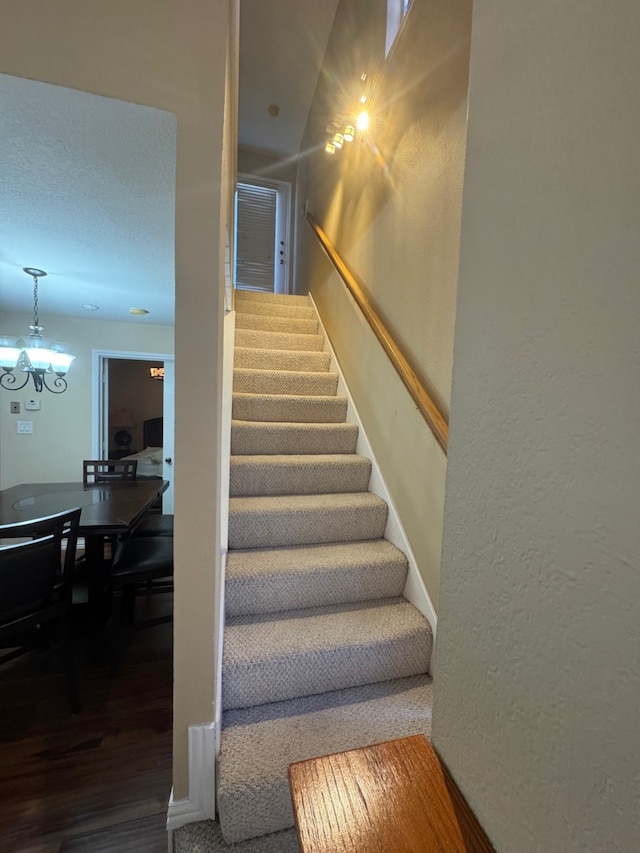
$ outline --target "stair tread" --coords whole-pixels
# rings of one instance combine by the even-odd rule
[[[236,299],[236,304],[235,308],[238,313],[250,313],[259,314],[262,316],[276,316],[303,319],[311,319],[316,320],[316,315],[313,306],[309,303],[303,305],[287,302],[271,302],[267,301],[257,302],[253,300]]]
[[[333,508],[347,510],[354,507],[386,507],[385,501],[370,492],[355,492],[349,493],[291,496],[263,496],[235,497],[230,499],[230,515],[242,511],[264,512],[273,511],[285,511],[297,509],[302,513],[321,511]]]
[[[366,457],[355,454],[288,454],[284,455],[232,455],[230,462],[230,496],[243,496],[329,493],[365,491],[368,486],[372,462]]]
[[[431,650],[431,629],[425,617],[404,598],[382,600],[260,615],[234,617],[227,620],[224,632],[222,703],[223,709],[246,707],[339,689],[427,672]]]
[[[246,709],[228,711],[223,714],[222,725],[218,800],[223,831],[228,842],[238,841],[265,832],[273,832],[295,825],[286,769],[290,763],[415,734],[431,735],[432,686],[430,676],[418,675]]]
[[[303,423],[276,421],[269,422],[249,421],[233,419],[231,429],[231,454],[285,454],[291,447],[306,454],[325,453],[351,453],[355,451],[359,431],[357,425],[343,422]]]
[[[269,315],[242,310],[236,313],[236,329],[244,329],[263,330],[273,332],[277,331],[294,332],[298,334],[305,334],[316,335],[318,331],[318,324],[316,319],[308,319],[277,315]]]
[[[402,595],[407,573],[407,560],[404,554],[386,539],[255,550],[230,551],[227,556],[225,575],[225,611],[229,617],[260,613],[275,613],[284,609],[301,609],[342,603],[398,597]]]
[[[330,571],[345,571],[368,567],[375,563],[389,564],[394,562],[406,567],[407,561],[405,555],[389,541],[384,539],[353,542],[295,546],[260,550],[240,550],[231,552],[227,555],[226,576],[227,581],[245,577],[263,576],[265,574],[297,574],[315,571],[319,569]]]

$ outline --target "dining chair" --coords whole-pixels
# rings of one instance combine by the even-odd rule
[[[83,484],[111,482],[115,480],[124,481],[131,481],[136,480],[138,459],[132,460],[123,459],[119,460],[83,460]]]
[[[137,629],[151,627],[172,621],[172,614],[136,621],[135,616],[136,597],[142,594],[147,595],[173,591],[173,536],[150,536],[148,537],[132,537],[120,542],[115,555],[110,576],[113,592],[120,597],[120,622],[114,642],[113,669],[117,669],[120,645],[120,634],[126,629]]]
[[[71,612],[72,578],[81,508],[33,520],[0,526],[0,541],[21,540],[0,546],[0,651],[0,666],[33,649],[52,636],[56,625],[61,626],[67,693],[71,714],[78,714],[80,706],[74,660],[70,616]]]

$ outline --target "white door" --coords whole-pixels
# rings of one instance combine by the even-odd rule
[[[237,185],[235,227],[235,283],[238,288],[280,293],[287,293],[289,289],[289,232],[291,187],[289,183],[272,180],[241,177]]]
[[[164,364],[163,397],[163,479],[168,480],[170,484],[163,496],[163,514],[174,514],[174,489],[173,478],[174,446],[174,403],[175,381],[175,363],[173,359],[165,359]]]

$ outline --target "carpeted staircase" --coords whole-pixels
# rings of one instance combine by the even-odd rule
[[[221,748],[218,767],[218,805],[221,830],[227,844],[277,832],[263,849],[296,849],[294,824],[286,770],[290,762],[421,732],[430,734],[431,688],[428,670],[432,639],[429,623],[402,595],[407,571],[406,557],[384,537],[388,505],[368,490],[371,462],[355,453],[359,428],[345,422],[348,400],[337,395],[338,377],[333,373],[310,299],[238,291],[231,450],[229,552],[226,566]]]

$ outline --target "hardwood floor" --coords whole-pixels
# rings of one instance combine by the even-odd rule
[[[167,851],[166,810],[171,782],[172,675],[172,624],[166,624],[136,632],[126,643],[118,673],[112,677],[108,664],[90,661],[84,632],[78,634],[78,673],[82,710],[76,718],[69,715],[62,668],[54,655],[49,666],[41,654],[27,656],[0,670],[0,832],[3,850],[13,853],[156,853]],[[171,604],[169,595],[153,596],[151,616],[168,610]]]

